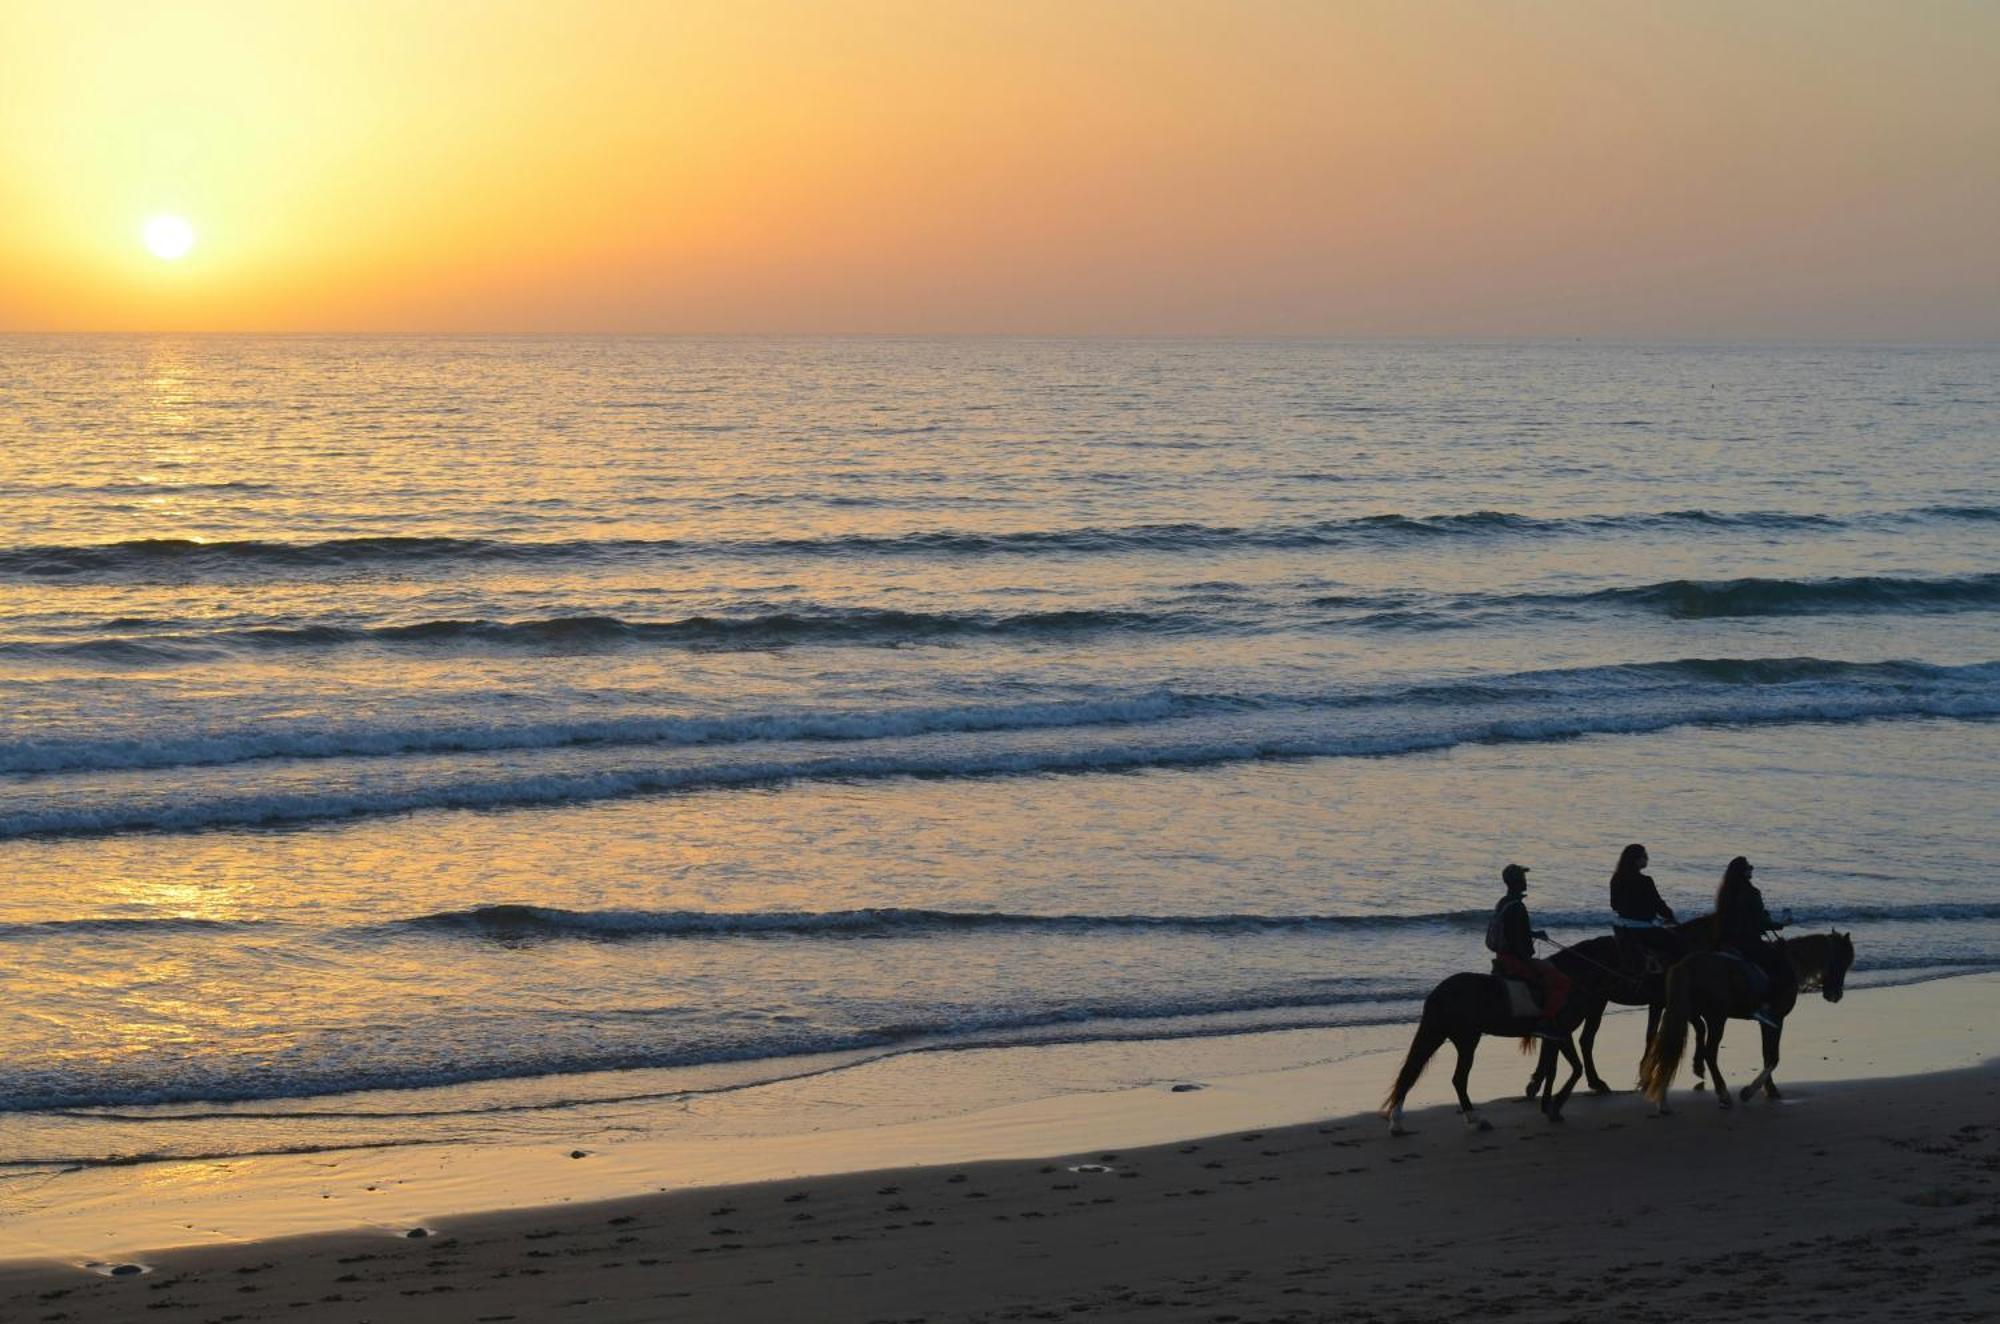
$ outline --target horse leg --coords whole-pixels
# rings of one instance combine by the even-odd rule
[[[1706,1049],[1710,1080],[1712,1081],[1719,1106],[1726,1110],[1733,1107],[1729,1090],[1720,1072],[1718,1056],[1726,1025],[1726,1018],[1718,1016],[1708,1026]]]
[[[1479,1131],[1491,1130],[1491,1124],[1481,1117],[1469,1098],[1467,1087],[1480,1036],[1477,1031],[1464,1031],[1451,1036],[1458,1055],[1457,1065],[1452,1077],[1452,1083],[1459,1099],[1461,1113],[1468,1125]]]
[[[1589,1086],[1594,1093],[1603,1094],[1612,1092],[1611,1087],[1599,1075],[1594,1060],[1593,1047],[1607,1004],[1600,1000],[1583,1023],[1579,1044],[1583,1067]]]
[[[1568,1038],[1564,1038],[1559,1044],[1547,1045],[1544,1051],[1549,1064],[1549,1072],[1552,1080],[1554,1072],[1554,1055],[1558,1049],[1571,1068],[1569,1076],[1559,1092],[1554,1092],[1545,1103],[1545,1115],[1550,1122],[1559,1123],[1563,1121],[1561,1111],[1583,1073],[1583,1064],[1576,1049]]]
[[[1775,1068],[1779,1060],[1779,1050],[1782,1031],[1782,1020],[1778,1028],[1762,1026],[1763,1069],[1740,1093],[1741,1100],[1748,1102],[1759,1087],[1764,1088],[1767,1098],[1775,1099],[1780,1096],[1773,1079]]]
[[[1706,1046],[1707,1032],[1703,1018],[1696,1017],[1692,1024],[1695,1040],[1693,1059],[1693,1073],[1696,1078],[1691,1088],[1698,1091],[1706,1088]]]
[[[1406,1097],[1430,1059],[1448,1036],[1439,1023],[1440,1018],[1427,999],[1425,1011],[1403,1065],[1381,1111],[1389,1122],[1391,1136],[1407,1135],[1403,1122],[1403,1107]]]

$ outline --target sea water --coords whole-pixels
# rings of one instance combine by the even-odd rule
[[[1530,864],[1535,918],[1565,943],[1606,931],[1606,881],[1621,846],[1643,840],[1670,903],[1703,912],[1728,857],[1747,853],[1773,906],[1855,932],[1860,986],[2000,968],[2000,355],[1991,348],[1741,347],[872,339],[32,338],[0,340],[0,1153],[16,1174],[116,1158],[503,1134],[523,1117],[630,1097],[691,1099],[899,1054],[1048,1041],[1096,1043],[1406,1020],[1438,978],[1485,963],[1480,934],[1506,862]]]

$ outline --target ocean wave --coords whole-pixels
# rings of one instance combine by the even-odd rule
[[[552,1045],[496,1044],[492,1057],[417,1065],[398,1060],[356,1064],[335,1056],[278,1070],[262,1065],[245,1071],[233,1062],[195,1059],[179,1066],[150,1060],[145,1075],[66,1068],[60,1071],[0,1070],[0,1114],[304,1098],[369,1091],[426,1089],[471,1083],[798,1058],[872,1051],[949,1051],[1037,1042],[1092,1042],[1107,1038],[1145,1038],[1145,1032],[1099,1030],[1109,1022],[1158,1023],[1276,1011],[1333,1013],[1308,1024],[1365,1024],[1402,1015],[1423,990],[1410,980],[1391,987],[1355,979],[1309,989],[1275,989],[1218,997],[1106,998],[1043,1006],[971,1010],[947,1008],[897,1021],[856,1028],[766,1025],[705,1042],[664,1038],[619,1045]],[[1395,1010],[1378,1016],[1340,1014],[1344,1009],[1395,1004]],[[1204,1033],[1231,1032],[1217,1025]]]
[[[294,652],[357,646],[402,649],[491,649],[563,654],[630,647],[678,648],[693,651],[748,651],[804,646],[894,647],[981,639],[1022,640],[1071,638],[1101,633],[1197,634],[1249,629],[1386,630],[1431,629],[1474,624],[1504,612],[1588,609],[1635,610],[1678,619],[1743,618],[1895,612],[1921,614],[1990,610],[2000,605],[2000,572],[1942,577],[1856,576],[1810,579],[1752,577],[1709,581],[1681,579],[1572,593],[1544,592],[1439,595],[1416,592],[1322,593],[1302,605],[1339,614],[1302,621],[1284,601],[1261,601],[1238,584],[1191,584],[1180,598],[1152,608],[1056,609],[1018,612],[909,610],[896,608],[811,606],[741,615],[704,615],[653,621],[587,614],[515,620],[448,618],[366,626],[311,624],[190,631],[160,617],[106,620],[106,630],[146,630],[81,638],[16,639],[0,642],[0,656],[55,662],[76,659],[137,667],[205,661],[243,653]]]
[[[1241,526],[1185,522],[999,531],[923,530],[897,534],[848,534],[709,540],[658,538],[523,540],[457,535],[370,535],[315,540],[150,538],[99,544],[59,544],[0,547],[0,575],[32,577],[169,575],[179,577],[473,561],[551,561],[661,555],[760,556],[926,556],[1082,554],[1367,546],[1389,540],[1640,533],[1651,531],[1830,529],[1935,520],[1989,520],[1997,517],[1991,507],[1935,505],[1912,510],[1865,513],[1845,517],[1777,510],[1737,511],[1694,509],[1555,517],[1491,510],[1422,515],[1393,512],[1284,524]]]
[[[0,1067],[0,1112],[54,1112],[85,1120],[160,1121],[326,1118],[355,1121],[576,1107],[623,1100],[678,1099],[816,1075],[888,1056],[1037,1045],[1212,1037],[1283,1030],[1407,1023],[1431,983],[1430,977],[1392,981],[1354,980],[1315,981],[1313,988],[1278,987],[1226,995],[1084,999],[1059,1005],[973,1010],[951,1009],[861,1028],[770,1026],[700,1043],[658,1039],[642,1043],[559,1046],[545,1042],[492,1044],[493,1054],[413,1065],[405,1059],[356,1062],[335,1053],[279,1067],[259,1062],[245,1067],[225,1057],[171,1061],[149,1056],[143,1072],[66,1065],[59,1071]],[[565,1098],[536,1103],[448,1109],[259,1112],[231,1107],[225,1112],[119,1114],[105,1110],[312,1100],[329,1096],[759,1061],[773,1064],[769,1077],[731,1086]],[[2000,967],[2000,960],[1971,957],[1869,961],[1863,953],[1849,987],[1883,986],[1973,974]]]
[[[54,937],[93,937],[127,935],[144,937],[238,933],[257,926],[255,921],[225,921],[186,916],[113,916],[10,922],[0,922],[0,941]]]
[[[5,755],[9,772],[173,766],[187,762],[409,753],[467,755],[468,763],[434,759],[331,781],[227,782],[211,790],[187,784],[108,786],[87,796],[45,796],[0,816],[0,838],[297,823],[423,810],[521,807],[815,780],[989,777],[1175,768],[1264,759],[1395,756],[1479,743],[1534,743],[1704,725],[1769,725],[1929,717],[1981,720],[2000,715],[2000,664],[1937,668],[1915,663],[1847,664],[1815,659],[1692,659],[1685,662],[1528,673],[1482,681],[1282,700],[1252,696],[1152,694],[1108,702],[740,719],[674,719],[463,732],[262,733],[174,742],[74,742],[14,746]],[[541,771],[478,761],[480,753],[525,749],[576,754]],[[621,753],[640,744],[669,746],[657,755]]]
[[[615,909],[584,911],[516,903],[493,903],[390,922],[385,929],[456,933],[488,938],[561,937],[601,938],[802,937],[866,938],[945,935],[985,931],[1074,933],[1165,932],[1228,936],[1292,932],[1321,933],[1443,927],[1482,929],[1492,914],[1487,908],[1411,913],[1310,914],[1037,914],[909,908],[867,908],[817,912],[787,911],[731,912]],[[2000,903],[1941,903],[1898,906],[1868,905],[1794,908],[1798,925],[1880,922],[2000,920]],[[1537,921],[1546,926],[1609,928],[1603,911],[1537,911]]]
[[[1806,615],[1884,611],[1937,612],[1986,609],[2000,604],[2000,573],[1939,577],[1850,576],[1803,580],[1755,577],[1713,581],[1677,580],[1570,595],[1540,595],[1539,600],[1641,607],[1678,619]]]
[[[276,759],[325,759],[640,745],[701,746],[795,742],[853,742],[947,733],[972,733],[1141,724],[1206,710],[1248,705],[1252,701],[1149,690],[1105,699],[848,710],[784,710],[728,716],[680,716],[573,719],[541,724],[301,728],[274,730],[259,728],[149,740],[103,739],[27,742],[0,747],[0,773],[48,773],[216,766]]]
[[[1396,756],[1473,744],[1538,743],[1589,736],[1651,732],[1696,725],[1770,725],[1935,717],[1978,720],[2000,716],[2000,694],[1989,687],[1968,692],[1821,694],[1808,690],[1784,703],[1681,699],[1659,705],[1581,713],[1546,704],[1534,711],[1345,730],[1339,722],[1302,722],[1300,714],[1272,713],[1252,728],[1236,730],[1211,722],[1188,734],[1168,726],[1131,728],[1144,738],[1038,743],[919,740],[909,747],[874,741],[821,753],[783,748],[760,754],[731,747],[708,756],[597,770],[521,773],[481,768],[463,775],[429,770],[416,780],[377,776],[328,789],[225,789],[203,795],[184,787],[79,802],[65,797],[0,815],[0,839],[300,824],[425,810],[523,808],[807,781],[864,781],[894,778],[972,778],[1159,770],[1271,759]]]
[[[1109,630],[1168,631],[1201,628],[1203,619],[1186,613],[1080,609],[1009,613],[820,608],[739,616],[698,616],[666,621],[631,621],[603,615],[576,615],[524,620],[444,619],[368,627],[318,625],[218,630],[204,633],[169,632],[77,640],[0,642],[0,655],[58,658],[79,657],[111,662],[179,662],[205,659],[240,650],[297,650],[362,644],[439,648],[473,646],[541,651],[575,651],[639,644],[675,646],[691,649],[750,650],[809,644],[894,645],[978,637],[1050,637]]]
[[[1280,931],[1323,931],[1485,923],[1486,910],[1423,914],[1291,915],[1230,914],[1196,915],[1102,914],[1039,914],[906,908],[867,908],[818,912],[790,911],[738,912],[625,910],[582,911],[517,903],[494,903],[393,921],[385,929],[453,933],[492,938],[551,937],[631,938],[644,937],[896,937],[999,931],[1078,933],[1120,931],[1240,934]]]
[[[81,772],[217,766],[266,760],[357,758],[618,746],[725,746],[784,742],[845,743],[952,733],[995,733],[1070,728],[1143,726],[1199,715],[1297,710],[1303,713],[1402,707],[1425,710],[1556,701],[1568,706],[1629,699],[1639,691],[1685,689],[1695,696],[1770,688],[1790,713],[1811,685],[1822,685],[1828,702],[1864,698],[1888,703],[1854,711],[1853,715],[1984,715],[1979,701],[2000,693],[2000,662],[1943,666],[1908,660],[1857,662],[1809,657],[1690,658],[1594,667],[1543,669],[1450,681],[1301,695],[1153,690],[1085,699],[867,709],[788,710],[715,716],[643,715],[558,720],[544,723],[253,727],[140,738],[44,739],[0,745],[0,774]],[[1736,720],[1757,721],[1759,713],[1746,707]]]
[[[279,920],[216,920],[185,916],[95,917],[0,923],[0,940],[103,937],[228,936],[247,932],[289,930],[306,939],[331,936],[350,943],[408,934],[518,941],[527,939],[912,938],[988,933],[1173,934],[1228,937],[1292,933],[1332,934],[1438,928],[1482,929],[1491,915],[1487,907],[1402,913],[1288,914],[1242,913],[1151,914],[1141,913],[1033,913],[893,907],[873,907],[823,911],[720,911],[628,909],[583,910],[516,902],[496,902],[344,928],[314,929]],[[1962,923],[2000,920],[2000,903],[1940,902],[1897,905],[1862,903],[1792,907],[1797,932],[1813,926],[1879,923]],[[1556,929],[1607,929],[1608,917],[1598,910],[1536,910],[1538,923]],[[1949,960],[1925,958],[1928,964],[1952,964]]]

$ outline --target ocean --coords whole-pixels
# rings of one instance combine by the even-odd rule
[[[1536,918],[1565,943],[1607,931],[1606,882],[1622,845],[1644,841],[1670,904],[1704,911],[1728,857],[1747,854],[1772,905],[1856,933],[1858,987],[2000,968],[2000,353],[1990,347],[1469,345],[1153,340],[0,337],[0,1175],[157,1156],[519,1135],[585,1106],[756,1091],[885,1056],[1040,1042],[1092,1045],[1407,1020],[1440,977],[1486,963],[1480,935],[1504,863],[1530,864]]]

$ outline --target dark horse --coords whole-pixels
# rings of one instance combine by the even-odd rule
[[[1524,1048],[1532,1044],[1530,1034],[1539,1023],[1538,1015],[1514,1015],[1502,978],[1468,972],[1452,975],[1437,986],[1425,1000],[1418,1030],[1395,1082],[1380,1111],[1389,1120],[1392,1135],[1405,1134],[1402,1122],[1403,1102],[1434,1053],[1449,1039],[1457,1051],[1457,1064],[1452,1080],[1465,1121],[1479,1130],[1491,1129],[1470,1101],[1466,1088],[1475,1054],[1482,1034],[1521,1038]],[[1551,1122],[1561,1121],[1561,1111],[1583,1070],[1569,1034],[1560,1041],[1543,1041],[1540,1069],[1552,1077],[1558,1051],[1572,1068],[1566,1083],[1545,1095],[1541,1110]],[[1574,991],[1559,1024],[1566,1031],[1574,1031],[1581,1011],[1602,998],[1596,982],[1602,973],[1562,954],[1551,962],[1574,982]]]
[[[1598,1094],[1612,1093],[1612,1087],[1600,1076],[1594,1061],[1594,1044],[1608,1004],[1648,1007],[1645,1044],[1651,1045],[1663,1010],[1665,970],[1634,971],[1626,963],[1616,934],[1585,940],[1563,950],[1564,954],[1595,969],[1600,984],[1588,993],[1578,989],[1581,1030],[1578,1040],[1587,1087]],[[1715,944],[1713,915],[1704,915],[1669,926],[1680,938],[1687,953],[1709,950]],[[1553,1072],[1538,1065],[1524,1093],[1531,1100],[1552,1081]],[[1702,1075],[1702,1027],[1696,1024],[1696,1075]]]
[[[1678,1071],[1690,1022],[1705,1030],[1705,1044],[1699,1045],[1720,1107],[1733,1107],[1728,1089],[1719,1072],[1718,1052],[1728,1018],[1750,1018],[1758,1006],[1747,961],[1718,951],[1694,954],[1673,967],[1667,977],[1665,1010],[1658,1031],[1641,1064],[1640,1085],[1662,1114],[1669,1111],[1665,1097]],[[1840,1002],[1855,953],[1850,933],[1829,932],[1786,941],[1782,947],[1796,979],[1792,987],[1779,993],[1770,1007],[1780,1026],[1762,1028],[1763,1069],[1740,1093],[1746,1102],[1761,1085],[1768,1099],[1780,1097],[1772,1076],[1778,1063],[1783,1019],[1795,1008],[1798,992],[1817,986],[1827,1002]]]

